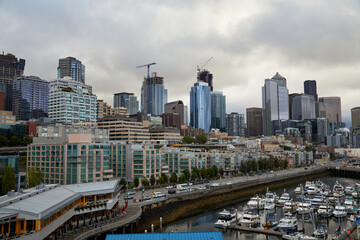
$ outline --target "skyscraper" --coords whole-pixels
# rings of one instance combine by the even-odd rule
[[[197,81],[191,89],[190,96],[190,126],[203,129],[206,133],[210,131],[211,121],[211,89],[207,83],[201,81]]]
[[[70,77],[73,80],[78,82],[85,83],[85,67],[80,61],[75,58],[71,57],[66,57],[68,58],[59,59],[59,65],[57,69],[58,71],[58,78]]]
[[[13,82],[13,111],[15,116],[17,120],[28,120],[32,118],[38,119],[39,118],[48,116],[48,106],[49,86],[49,82],[43,80],[38,77],[34,76],[21,76],[15,78]]]
[[[262,114],[263,114],[262,108],[259,108],[254,107],[250,108],[247,108],[246,111],[247,135],[250,136],[259,136],[263,135],[263,118]]]
[[[298,94],[292,98],[291,108],[292,110],[292,116],[290,116],[290,119],[295,120],[314,119],[316,118],[315,107],[315,100],[313,96],[311,95],[302,94]]]
[[[143,84],[141,90],[141,112],[145,115],[150,114],[153,116],[160,116],[163,112],[164,114],[164,106],[167,102],[167,89],[165,89],[164,84],[164,78],[159,76],[154,72],[150,78],[149,79],[145,78],[144,79]]]
[[[304,81],[304,93],[310,95],[311,95],[315,98],[314,99],[316,103],[318,101],[317,86],[316,81],[314,80],[308,80]]]
[[[214,91],[212,92],[211,93],[211,128],[219,129],[219,130],[223,132],[226,131],[226,124],[225,120],[226,116],[226,99],[222,92],[220,91]]]
[[[245,135],[245,130],[244,115],[236,112],[232,112],[231,114],[226,114],[226,132],[227,132],[229,136],[239,136],[244,137]]]
[[[275,131],[274,126],[275,122],[273,121],[288,120],[289,118],[289,105],[288,90],[286,86],[286,78],[283,77],[277,72],[273,78],[269,79],[265,79],[265,83],[262,89],[262,98],[263,120],[263,130],[265,135],[273,135]]]
[[[353,129],[357,127],[360,127],[360,107],[354,107],[356,108],[352,108],[351,111],[352,127]]]
[[[322,117],[326,118],[330,121],[328,122],[342,122],[341,107],[341,98],[339,97],[322,97],[320,98],[319,99],[319,116]]]
[[[180,125],[186,124],[184,122],[184,115],[185,111],[184,110],[184,106],[183,101],[179,100],[176,101],[170,102],[165,104],[165,108],[164,112],[167,113],[175,113],[179,114],[180,118]]]
[[[129,115],[131,115],[136,114],[139,110],[139,102],[134,94],[135,93],[120,92],[122,93],[118,93],[114,94],[114,108],[120,107],[124,107],[126,108]]]
[[[213,90],[213,75],[207,70],[205,69],[203,70],[202,71],[198,73],[198,81],[202,81],[203,82],[208,83],[209,87],[210,86],[212,92]]]
[[[49,102],[48,106],[49,112],[49,117],[58,122],[70,124],[76,123],[89,122],[96,122],[97,108],[97,99],[96,95],[92,91],[92,87],[83,83],[71,80],[73,79],[66,77],[64,78],[58,79],[50,82],[49,93]]]

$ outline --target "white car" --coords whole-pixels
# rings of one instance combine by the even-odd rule
[[[169,189],[167,190],[172,189],[175,187],[171,186],[167,186],[166,189]]]
[[[210,185],[213,187],[216,187],[221,185],[218,183],[214,183]]]
[[[197,189],[201,190],[205,190],[208,189],[204,186],[201,186]]]
[[[225,184],[227,185],[232,185],[233,183],[232,182],[228,182],[228,183]]]

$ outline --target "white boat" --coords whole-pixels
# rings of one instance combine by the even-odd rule
[[[254,197],[253,197],[248,201],[247,206],[252,209],[264,209],[265,202],[266,201],[258,196]]]
[[[278,201],[278,204],[283,205],[287,202],[291,200],[290,196],[289,194],[284,192],[281,196]]]
[[[317,193],[318,192],[318,188],[314,185],[309,185],[306,191],[307,194],[309,195],[313,195]]]
[[[265,202],[270,202],[277,203],[278,199],[278,195],[277,197],[276,193],[271,192],[267,192],[265,195]]]
[[[336,197],[340,197],[344,196],[344,188],[337,180],[333,187],[333,196]]]
[[[358,189],[357,189],[353,190],[353,192],[351,194],[352,197],[356,198],[360,198],[360,194]]]
[[[298,214],[309,214],[312,210],[311,205],[308,203],[300,203],[298,206],[297,210]]]
[[[292,213],[296,211],[297,211],[297,207],[298,207],[295,202],[294,202],[290,200],[290,201],[285,202],[284,206],[283,207],[284,212],[292,212]]]
[[[284,235],[283,234],[282,239],[291,240],[319,240],[315,237],[314,237],[302,234],[303,233],[296,233],[298,234],[290,235]]]
[[[344,205],[346,209],[347,213],[353,213],[354,211],[355,202],[354,201],[352,198],[346,198],[344,204]]]
[[[296,217],[286,217],[279,220],[278,228],[281,232],[290,233],[296,232],[298,229],[297,221]]]
[[[227,227],[236,222],[236,218],[240,219],[241,218],[241,214],[238,214],[236,210],[232,209],[224,209],[223,211],[219,213],[217,222],[215,224],[216,227]]]
[[[317,238],[320,239],[318,238],[322,239],[326,239],[328,234],[326,229],[322,226],[320,228],[320,226],[314,231],[313,235]]]
[[[252,209],[248,209],[243,212],[242,217],[240,220],[241,227],[242,226],[248,227],[257,226],[260,222],[260,217],[256,212],[256,210]]]
[[[301,192],[301,187],[299,186],[297,187],[296,187],[294,191],[296,194],[300,194]]]
[[[324,217],[331,217],[333,214],[333,207],[328,205],[320,205],[318,211],[319,216]]]
[[[347,195],[351,195],[354,190],[355,189],[351,186],[347,186],[346,188],[345,186],[345,194]]]
[[[269,201],[267,202],[266,202],[264,206],[264,210],[269,211],[275,211],[275,203],[274,203],[270,201]]]
[[[335,210],[333,212],[334,217],[338,218],[342,218],[347,216],[347,212],[345,206],[343,206],[337,205],[336,207],[335,205]]]
[[[311,205],[312,207],[317,209],[323,202],[323,198],[319,197],[314,197],[311,201]]]

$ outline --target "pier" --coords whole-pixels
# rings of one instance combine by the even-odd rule
[[[235,230],[239,230],[237,231],[252,233],[261,234],[274,236],[281,237],[283,236],[283,233],[277,231],[271,230],[267,230],[260,228],[251,228],[247,227],[239,226],[235,224],[234,224],[229,227],[226,229]]]

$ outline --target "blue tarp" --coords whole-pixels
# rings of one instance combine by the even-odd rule
[[[130,234],[109,234],[106,236],[106,240],[195,240],[193,239],[200,240],[224,240],[222,235],[221,232],[185,232],[183,233],[178,232],[174,233],[152,233]]]

